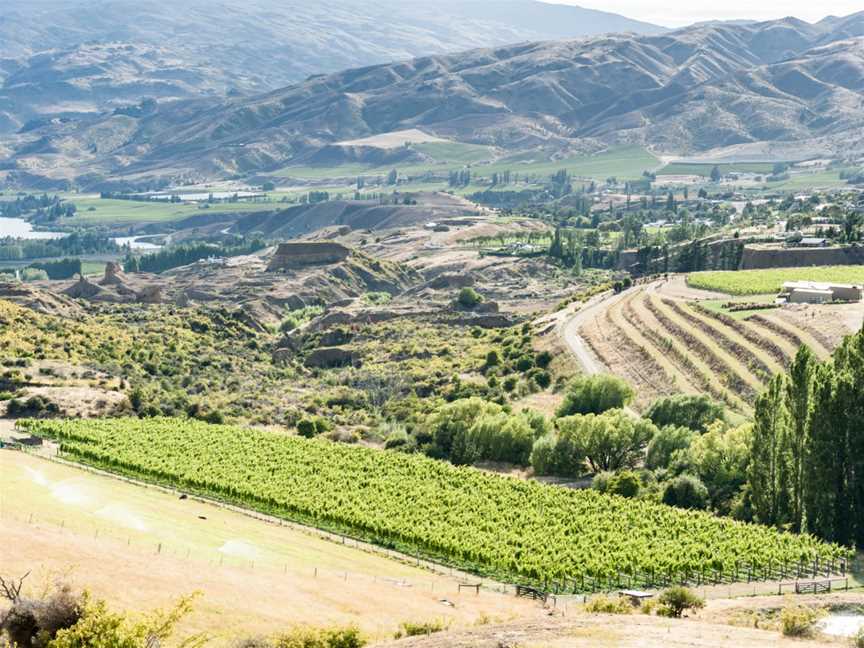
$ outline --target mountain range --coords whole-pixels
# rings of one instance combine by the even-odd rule
[[[530,0],[442,0],[433,4],[388,0],[371,3],[358,0],[244,0],[13,0],[5,0],[0,7],[0,133],[13,131],[33,120],[66,117],[112,109],[149,97],[163,100],[242,93],[260,93],[300,81],[311,75],[423,56],[523,41],[589,36],[609,32],[658,33],[664,29],[609,13]]]
[[[164,102],[121,114],[107,113],[41,125],[4,141],[5,168],[19,178],[48,177],[95,185],[113,175],[140,182],[154,178],[203,179],[249,174],[295,164],[337,159],[340,153],[355,161],[377,152],[340,143],[377,134],[416,128],[449,140],[493,145],[510,152],[543,148],[558,154],[619,144],[641,144],[660,154],[695,156],[709,151],[734,152],[755,159],[792,159],[864,151],[864,12],[852,16],[829,18],[815,24],[792,19],[754,23],[708,23],[665,33],[601,35],[587,38],[526,43],[429,56],[315,76],[278,90],[253,95],[219,96]]]

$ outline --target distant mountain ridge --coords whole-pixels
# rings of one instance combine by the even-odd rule
[[[522,41],[586,36],[615,31],[658,33],[664,29],[614,14],[529,0],[497,0],[493,6],[481,0],[441,0],[433,5],[392,0],[378,0],[374,3],[357,0],[146,0],[5,0],[0,6],[0,133],[14,131],[30,120],[105,110],[150,96],[164,100],[234,91],[250,94],[279,88],[312,75],[421,56]]]
[[[749,150],[755,156],[779,152],[788,157],[864,150],[864,12],[811,24],[794,19],[742,24],[713,23],[655,35],[605,35],[585,39],[518,44],[352,69],[251,97],[198,99],[161,105],[154,113],[138,117],[111,115],[38,129],[9,144],[8,166],[27,174],[50,166],[53,177],[82,177],[86,168],[94,177],[120,175],[127,178],[180,177],[212,178],[247,174],[311,160],[342,142],[371,135],[415,128],[453,140],[495,145],[513,151],[543,148],[564,152],[576,149],[596,149],[615,144],[642,144],[660,153],[691,156],[719,148]],[[354,151],[354,159],[362,159],[363,151]]]

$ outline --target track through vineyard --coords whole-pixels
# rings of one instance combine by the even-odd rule
[[[495,475],[418,456],[343,445],[227,426],[215,426],[184,419],[106,419],[102,420],[29,421],[23,424],[34,435],[59,440],[63,457],[127,475],[232,502],[303,523],[360,537],[411,554],[418,554],[503,580],[526,582],[554,590],[585,591],[626,583],[649,585],[680,580],[773,578],[778,574],[835,568],[849,554],[845,549],[815,539],[656,504],[605,495],[592,490],[578,491]]]

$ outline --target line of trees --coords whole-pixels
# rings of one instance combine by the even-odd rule
[[[786,374],[777,374],[756,404],[749,481],[753,510],[758,521],[809,533],[840,544],[864,546],[864,391],[864,331],[847,338],[830,359],[820,363],[807,346],[801,348]]]
[[[124,261],[124,269],[129,272],[146,272],[159,273],[173,268],[191,264],[197,261],[213,257],[220,258],[251,254],[266,247],[266,243],[258,238],[247,240],[240,238],[232,242],[220,244],[208,243],[199,243],[175,246],[163,249],[155,253],[139,256],[128,254]]]

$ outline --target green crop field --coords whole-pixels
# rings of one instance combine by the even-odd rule
[[[195,204],[104,199],[93,195],[62,194],[63,198],[76,205],[77,211],[74,217],[62,219],[64,225],[75,226],[108,224],[115,225],[155,222],[170,222],[180,220],[197,214],[208,213],[227,213],[272,210],[287,206],[276,202],[251,202],[217,203],[205,208]]]
[[[658,168],[659,160],[642,147],[625,147],[612,149],[593,155],[581,155],[553,161],[546,152],[535,155],[522,154],[492,161],[494,148],[454,143],[428,143],[414,146],[444,162],[416,164],[397,164],[386,166],[374,166],[354,163],[329,167],[286,167],[272,174],[278,177],[291,177],[300,179],[352,178],[358,176],[386,176],[389,171],[395,168],[403,175],[416,176],[428,172],[443,174],[471,165],[472,176],[490,178],[493,174],[508,171],[523,178],[535,176],[544,178],[561,169],[566,169],[573,175],[604,180],[612,175],[622,179],[636,179],[644,172]]]
[[[715,164],[711,163],[670,163],[657,172],[657,176],[666,175],[694,175],[706,177],[710,176]],[[767,163],[726,163],[728,164],[717,164],[722,174],[735,173],[747,173],[770,174],[773,170],[773,164]]]
[[[809,281],[848,283],[864,283],[864,266],[823,266],[816,267],[781,268],[760,270],[703,272],[691,273],[687,278],[687,282],[691,287],[734,295],[762,295],[779,292],[784,282],[801,280]]]
[[[60,441],[63,457],[128,475],[229,501],[312,525],[348,533],[413,554],[421,554],[502,579],[546,583],[547,579],[578,589],[584,587],[584,577],[611,579],[623,573],[647,577],[679,578],[716,569],[740,579],[744,563],[760,575],[787,563],[830,561],[849,555],[842,547],[764,527],[646,502],[518,480],[419,456],[364,448],[227,426],[213,426],[185,419],[107,419],[99,420],[34,420],[21,423],[30,433]]]

